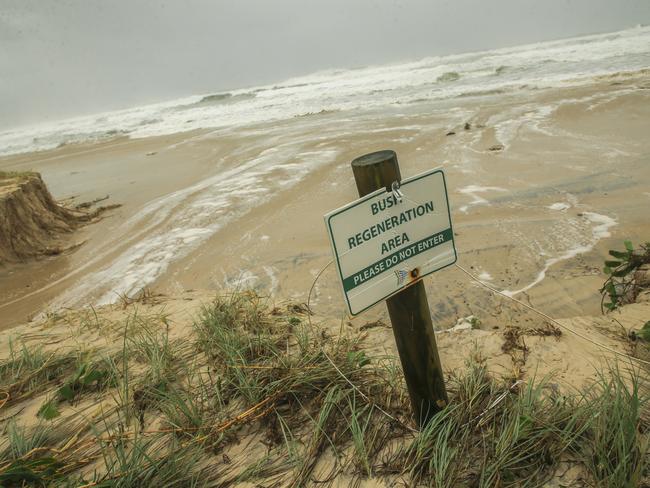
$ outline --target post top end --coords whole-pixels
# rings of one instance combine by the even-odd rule
[[[387,161],[392,160],[396,160],[397,157],[395,151],[391,150],[382,150],[366,154],[361,156],[354,159],[351,164],[357,167],[362,166],[366,166],[378,164]]]

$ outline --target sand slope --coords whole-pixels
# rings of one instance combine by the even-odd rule
[[[581,387],[595,377],[607,362],[617,360],[628,364],[637,363],[599,347],[596,342],[625,355],[635,356],[647,360],[643,346],[630,338],[630,332],[641,329],[650,316],[650,293],[645,292],[638,302],[601,316],[580,316],[558,319],[565,328],[558,328],[542,319],[537,320],[525,327],[507,323],[499,327],[479,325],[474,328],[454,327],[436,331],[436,338],[444,371],[448,375],[463,369],[466,361],[475,353],[483,356],[492,372],[524,379],[552,375],[559,387]],[[188,290],[174,297],[146,290],[138,298],[96,308],[70,309],[49,314],[40,321],[26,324],[0,332],[0,359],[9,357],[10,338],[15,343],[18,338],[27,345],[41,345],[47,351],[81,347],[85,350],[109,354],[120,348],[124,324],[133,316],[164,316],[169,328],[170,340],[189,338],[193,325],[203,306],[211,301],[215,294],[206,290]],[[365,321],[361,318],[352,323],[336,319],[313,316],[311,322],[334,336],[351,333],[365,336],[364,346],[369,352],[398,356],[390,324],[380,321]],[[567,329],[575,330],[593,340],[589,342],[571,333]],[[273,298],[264,298],[273,307]]]
[[[0,263],[20,261],[40,255],[56,254],[60,252],[60,239],[62,235],[72,232],[81,221],[81,216],[59,205],[52,197],[38,173],[5,173],[0,175]]]
[[[152,320],[165,330],[170,344],[176,344],[185,362],[192,363],[200,357],[192,327],[203,305],[209,303],[214,294],[204,291],[189,291],[172,298],[148,291],[135,300],[125,299],[120,303],[95,309],[68,310],[53,314],[36,324],[28,324],[0,333],[0,361],[4,362],[11,356],[10,343],[17,354],[23,346],[31,349],[40,347],[45,355],[55,355],[74,364],[74,357],[113,358],[119,362],[121,348],[140,320]],[[446,377],[466,372],[468,360],[479,356],[484,359],[490,372],[503,377],[510,383],[547,380],[546,386],[554,393],[571,392],[584,387],[599,374],[613,357],[594,344],[539,321],[528,328],[505,326],[497,329],[457,327],[436,333]],[[605,316],[562,319],[562,325],[579,331],[595,341],[621,353],[637,355],[647,347],[628,340],[630,331],[641,327],[650,313],[650,300],[624,307],[615,313]],[[102,459],[96,444],[92,439],[94,430],[88,431],[88,426],[113,411],[121,390],[114,388],[107,391],[90,393],[70,403],[59,402],[60,415],[53,425],[71,435],[79,432],[68,441],[85,449],[90,459]],[[369,357],[395,356],[396,352],[390,326],[381,322],[350,323],[319,317],[311,317],[309,324],[323,340],[356,337]],[[22,426],[37,428],[39,424],[37,413],[61,385],[61,379],[52,379],[45,387],[31,393],[2,391],[0,425],[10,421]],[[216,468],[226,471],[232,466],[240,467],[264,458],[269,453],[261,429],[246,426],[239,429],[237,442],[227,442],[214,461]],[[562,461],[548,486],[585,486],[586,476],[575,463]],[[361,479],[341,475],[330,479],[331,486],[348,486],[353,482],[363,486],[394,486],[398,480],[390,476]],[[268,302],[268,310],[279,315],[288,311],[307,323],[304,307],[297,304],[275,303],[270,299],[261,299]],[[155,433],[164,427],[157,413],[153,412],[142,417],[140,428]],[[314,469],[314,479],[322,479],[334,470],[335,460],[326,455]],[[90,476],[94,469],[102,469],[96,461],[78,463],[85,475]],[[135,363],[133,367],[132,379],[143,375],[148,365]],[[132,403],[137,407],[137,390],[133,389]],[[237,486],[256,486],[249,483],[237,483]],[[629,360],[623,359],[618,362],[624,367]],[[170,444],[159,448],[174,448]]]
[[[96,202],[84,202],[70,208],[57,202],[50,193],[40,174],[35,172],[13,173],[0,172],[0,263],[22,262],[35,257],[47,255],[57,255],[80,246],[80,244],[70,244],[66,238],[82,224],[94,222],[104,211],[118,207],[119,205],[102,206],[91,209]]]

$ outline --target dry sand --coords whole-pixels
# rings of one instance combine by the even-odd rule
[[[650,118],[650,75],[646,72],[604,79],[590,87],[541,90],[523,95],[498,95],[412,106],[394,106],[359,114],[324,113],[230,131],[203,131],[139,140],[122,139],[0,159],[0,170],[39,170],[56,199],[92,200],[110,194],[109,202],[124,205],[109,217],[74,236],[87,243],[71,255],[0,268],[0,328],[11,327],[36,317],[42,311],[106,301],[147,286],[171,296],[193,289],[217,290],[230,287],[252,287],[263,293],[305,301],[316,274],[332,259],[322,215],[357,197],[348,162],[358,155],[387,147],[397,151],[404,177],[441,165],[446,171],[460,264],[496,287],[513,293],[556,317],[599,314],[598,289],[604,279],[600,270],[608,249],[620,246],[624,238],[637,243],[650,237],[647,209],[650,202],[650,141],[647,137],[647,122]],[[478,316],[484,329],[511,324],[538,326],[539,321],[472,282],[453,267],[425,279],[435,326],[444,330],[466,315]],[[315,286],[311,305],[320,316],[344,317],[343,301],[332,265],[328,267]],[[352,323],[386,319],[385,307],[380,304]]]
[[[469,358],[484,358],[489,371],[512,381],[516,379],[546,381],[546,388],[554,392],[573,394],[597,379],[614,355],[567,332],[559,333],[543,324],[539,329],[505,328],[489,330],[462,328],[437,332],[436,338],[446,377],[464,371]],[[68,311],[52,314],[35,324],[26,324],[0,332],[0,358],[8,358],[11,340],[15,348],[24,346],[42,351],[46,354],[89,354],[94,358],[102,358],[120,353],[127,327],[138,327],[136,318],[151,320],[154,327],[166,327],[169,340],[191,356],[198,353],[192,326],[199,315],[202,305],[208,305],[214,294],[203,291],[183,292],[174,298],[151,294],[143,299],[90,309]],[[650,312],[650,292],[646,292],[638,303],[627,305],[611,316],[580,317],[561,320],[561,325],[587,334],[594,340],[621,354],[632,354],[649,359],[646,346],[635,344],[627,340],[630,331],[639,328]],[[397,354],[390,327],[384,323],[359,321],[355,324],[313,315],[309,321],[325,337],[361,337],[364,349],[374,358]],[[118,395],[104,392],[86,396],[72,405],[60,403],[61,419],[56,428],[82,432],[86,422],[98,422],[106,412],[111,412]],[[265,456],[269,452],[257,430],[244,428],[238,434],[238,442],[228,442],[219,454],[227,464],[246,465]],[[51,397],[56,384],[48,390],[29,395],[4,407],[9,396],[2,397],[3,420],[17,418],[21,425],[33,426],[38,423],[37,413],[47,399]],[[573,484],[578,476],[585,475],[581,469],[569,472],[561,463],[548,486],[587,486],[584,482]],[[369,487],[394,486],[391,478],[349,479],[344,475],[336,478],[333,486],[345,486],[353,481]],[[334,468],[334,460],[326,456],[324,462],[318,465],[313,478],[322,479]],[[283,310],[285,304],[268,299],[269,310],[276,305]],[[157,425],[156,414],[148,419],[150,429]],[[83,471],[89,476],[97,466],[92,464]],[[513,341],[511,333],[514,329],[520,334]],[[136,367],[133,374],[143,374]],[[85,445],[75,436],[74,441]],[[575,461],[566,466],[575,466]]]
[[[435,333],[445,377],[463,370],[468,360],[478,355],[485,359],[490,372],[506,378],[542,379],[548,377],[555,388],[573,392],[591,383],[604,370],[607,363],[626,355],[632,355],[650,361],[646,346],[628,340],[629,333],[640,328],[650,314],[650,291],[645,291],[639,302],[625,306],[609,316],[584,316],[560,320],[561,329],[540,322],[538,329],[515,328],[521,334],[513,341],[510,326],[491,329],[457,327]],[[184,292],[173,298],[155,294],[141,299],[104,306],[94,309],[70,310],[52,314],[35,324],[25,324],[0,332],[0,358],[8,358],[11,339],[15,345],[42,348],[44,352],[62,354],[67,351],[94,352],[96,357],[111,355],[121,350],[124,328],[135,317],[165,317],[170,342],[178,340],[190,347],[195,347],[192,337],[192,325],[197,320],[204,305],[209,305],[215,295],[204,290]],[[390,325],[380,321],[359,320],[355,323],[338,321],[328,317],[311,316],[310,323],[334,337],[341,335],[362,336],[364,347],[372,357],[398,356]],[[586,341],[569,332],[567,328],[589,335],[592,340],[611,349],[605,351],[592,342]],[[275,306],[283,307],[287,302],[277,302],[270,298],[262,301],[271,309]],[[33,402],[32,411],[40,406],[40,402]],[[21,418],[32,418],[21,414]]]

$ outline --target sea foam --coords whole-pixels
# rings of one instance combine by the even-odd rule
[[[171,134],[205,128],[236,128],[244,125],[292,118],[297,116],[337,112],[360,112],[387,106],[410,105],[457,97],[484,96],[558,86],[575,86],[593,82],[594,78],[641,70],[650,66],[650,27],[636,27],[622,31],[478,52],[432,57],[413,62],[344,70],[329,70],[287,80],[277,84],[237,90],[192,96],[166,102],[49,123],[17,128],[0,133],[0,156],[55,148],[61,145],[109,139],[121,136],[136,138]],[[504,122],[497,127],[502,143],[507,144],[515,128]],[[530,111],[533,122],[547,114]]]
[[[569,249],[557,256],[546,260],[542,269],[532,282],[521,288],[516,290],[503,290],[502,294],[513,297],[532,288],[544,280],[549,269],[554,265],[558,263],[588,252],[592,250],[598,241],[611,235],[609,229],[617,224],[617,221],[611,217],[593,212],[583,212],[583,217],[593,225],[591,229],[592,236],[588,243],[584,244],[579,244]]]

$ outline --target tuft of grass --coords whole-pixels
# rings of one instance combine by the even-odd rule
[[[365,478],[400,477],[410,486],[453,487],[457,486],[492,487],[544,486],[567,457],[578,463],[589,486],[644,486],[649,470],[646,388],[639,372],[610,368],[588,389],[560,394],[548,378],[515,381],[491,375],[477,352],[448,382],[450,403],[419,432],[412,428],[408,396],[398,363],[391,357],[374,357],[365,350],[361,336],[332,336],[316,325],[308,327],[297,309],[273,309],[251,292],[220,297],[205,307],[193,326],[194,341],[172,342],[165,318],[131,315],[122,330],[122,351],[103,362],[92,363],[86,355],[78,355],[51,379],[51,403],[55,409],[66,386],[74,400],[87,392],[96,392],[100,401],[77,413],[78,423],[70,417],[40,425],[34,430],[8,424],[0,448],[0,485],[5,486],[231,486],[239,483],[302,487],[332,481],[339,473],[356,483]],[[38,350],[13,348],[12,361],[2,363],[10,385],[17,380],[15,374],[40,375],[54,360]],[[248,449],[239,441],[263,442],[264,449]],[[115,405],[104,402],[112,394]],[[107,370],[107,376],[92,373]]]
[[[267,303],[253,292],[242,292],[240,293],[233,293],[224,297],[218,297],[208,306],[203,307],[197,326],[197,331],[201,339],[210,341],[210,332],[221,328],[231,330],[240,330],[245,333],[255,335],[281,330],[278,325],[283,321],[278,319],[279,316],[272,316]]]
[[[51,425],[39,423],[32,427],[20,425],[13,419],[6,424],[4,442],[0,444],[0,461],[14,461],[26,456],[32,451],[47,445],[52,440],[53,432]]]
[[[621,372],[614,367],[582,392],[564,396],[553,393],[547,378],[540,380],[533,379],[524,385],[504,383],[490,376],[482,363],[472,362],[464,374],[454,378],[451,387],[453,401],[441,412],[391,461],[416,483],[437,487],[457,486],[467,482],[471,485],[481,487],[506,486],[542,486],[551,478],[564,455],[580,459],[592,485],[602,487],[625,487],[640,486],[649,469],[648,442],[642,417],[642,409],[648,405],[648,398],[641,396],[642,387],[638,373]]]
[[[139,319],[135,316],[131,334],[127,339],[128,352],[139,362],[147,365],[148,369],[146,375],[148,384],[170,383],[174,378],[174,362],[175,358],[174,351],[169,339],[169,325],[166,317],[162,316],[153,320]],[[157,325],[162,324],[165,328],[160,330]]]
[[[364,405],[358,409],[357,395],[353,393],[352,398],[348,398],[348,406],[350,411],[349,428],[353,445],[354,461],[358,468],[365,477],[372,477],[373,473],[373,455],[376,451],[379,434],[373,414],[374,409],[373,405]]]
[[[13,338],[10,338],[9,345],[9,358],[0,364],[0,381],[2,385],[6,385],[14,383],[23,377],[40,370],[46,364],[47,358],[40,347],[28,348],[22,341],[17,349]]]
[[[162,435],[151,438],[137,437],[132,440],[125,440],[121,439],[106,446],[102,453],[105,465],[105,473],[95,476],[92,482],[92,486],[118,488],[122,487],[127,488],[139,486],[168,486],[199,487],[206,486],[213,477],[206,475],[207,471],[197,468],[201,457],[201,451],[194,446],[180,446],[172,437]]]
[[[124,355],[131,356],[139,363],[146,365],[146,371],[133,386],[132,400],[134,409],[138,415],[142,427],[144,424],[144,414],[149,409],[158,407],[177,379],[177,368],[175,350],[169,339],[169,325],[165,316],[158,317],[154,319],[140,318],[136,316],[133,320],[131,334],[125,338]],[[123,372],[125,388],[129,387],[128,371]],[[162,330],[157,326],[164,325]],[[129,398],[128,392],[124,395]]]
[[[485,428],[494,434],[494,441],[486,445],[487,451],[479,479],[479,486],[489,487],[516,482],[524,484],[543,482],[553,473],[547,468],[558,463],[561,450],[562,425],[565,417],[571,416],[571,412],[563,408],[561,404],[552,403],[543,393],[545,382],[535,383],[531,381],[516,395],[509,396]]]
[[[628,371],[626,375],[615,365],[610,365],[608,373],[601,373],[592,388],[586,390],[582,401],[588,408],[589,417],[584,419],[584,433],[582,439],[573,446],[576,453],[582,460],[594,480],[594,485],[601,487],[630,487],[641,486],[642,479],[650,473],[650,449],[647,433],[647,425],[644,421],[644,408],[647,408],[649,397],[642,392],[647,390],[638,371]]]
[[[20,181],[24,181],[30,179],[30,178],[38,175],[38,173],[31,171],[25,171],[21,172],[15,171],[0,171],[0,180],[9,180],[16,179]]]
[[[465,456],[463,451],[468,448],[467,441],[468,429],[464,429],[458,424],[460,413],[458,407],[449,407],[437,414],[401,453],[402,471],[415,483],[424,483],[436,488],[450,488],[458,486],[459,477],[466,466],[463,460]]]
[[[276,486],[289,469],[294,467],[295,464],[292,459],[283,456],[279,456],[273,453],[268,453],[244,467],[242,471],[226,483],[226,486],[233,484],[237,484],[257,480],[262,480],[268,486]]]
[[[45,353],[41,347],[28,347],[22,341],[18,347],[12,338],[9,344],[9,357],[0,363],[0,389],[9,395],[7,405],[14,404],[35,394],[46,390],[51,387],[54,382],[60,380],[75,364],[75,355],[71,353]]]
[[[180,433],[192,436],[196,436],[204,434],[203,429],[208,423],[207,414],[203,398],[197,396],[195,391],[189,391],[182,389],[172,388],[161,396],[163,401],[160,407],[167,425]]]
[[[4,426],[4,435],[0,441],[0,486],[12,487],[17,486],[59,486],[67,470],[79,467],[83,464],[77,455],[59,451],[56,447],[68,444],[76,437],[77,433],[69,424],[56,426],[50,423],[44,423],[40,422],[32,426],[18,424],[15,419],[11,419]]]
[[[326,451],[341,453],[353,443],[356,447],[354,461],[359,471],[368,475],[372,472],[372,458],[387,439],[398,435],[400,428],[386,428],[386,422],[378,419],[384,416],[375,405],[386,411],[402,412],[406,396],[399,383],[389,378],[388,360],[378,360],[375,364],[360,348],[359,339],[339,338],[335,341],[299,320],[292,320],[269,312],[264,303],[249,296],[219,298],[204,310],[196,323],[197,347],[205,352],[218,376],[216,382],[219,400],[225,406],[243,405],[245,409],[264,404],[264,410],[254,418],[266,426],[271,445],[291,453],[290,458],[296,461],[295,476],[298,484],[307,483],[317,462]],[[301,433],[302,442],[296,442],[295,433]],[[303,432],[308,424],[309,435]],[[304,445],[302,452],[295,446]]]

